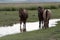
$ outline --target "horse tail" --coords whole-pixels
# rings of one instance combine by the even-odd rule
[[[51,12],[52,14],[51,10],[47,9],[45,13],[46,13],[46,19],[50,19],[51,17]]]
[[[46,20],[48,16],[48,10],[46,10]]]

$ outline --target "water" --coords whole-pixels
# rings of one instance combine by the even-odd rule
[[[17,24],[12,25],[14,26],[10,26],[6,27],[8,26],[2,27],[0,27],[0,37],[2,37],[8,35],[19,33],[20,33],[20,24],[19,23]],[[26,25],[28,26],[26,27],[27,31],[32,31],[40,29],[39,28],[39,22],[28,22]],[[49,27],[53,27],[56,26],[57,22],[60,21],[60,19],[51,19],[49,22]]]

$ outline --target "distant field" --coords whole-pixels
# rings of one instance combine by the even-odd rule
[[[0,26],[11,25],[16,24],[14,23],[19,23],[19,18],[18,11],[0,11]],[[29,15],[27,22],[33,22],[38,21],[38,15],[37,10],[28,10],[28,17]],[[52,11],[52,18],[60,18],[60,9],[51,9]]]
[[[21,8],[26,8],[28,10],[35,10],[39,7],[37,6],[41,6],[47,9],[59,9],[60,7],[60,3],[0,3],[0,11],[18,11],[20,7]]]
[[[26,7],[37,6],[46,6],[55,5],[57,5],[55,6],[60,5],[60,3],[0,3],[0,7]]]
[[[0,9],[7,8],[18,8],[16,9],[21,8],[29,8],[33,7],[44,6],[42,7],[47,6],[48,6],[48,7],[52,5],[55,6],[59,6],[60,8],[60,3],[0,3]]]

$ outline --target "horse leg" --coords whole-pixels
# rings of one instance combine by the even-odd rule
[[[47,20],[44,20],[44,29],[48,28],[47,27]]]
[[[49,19],[48,21],[48,29],[49,27]]]
[[[41,21],[39,21],[39,29],[41,29]]]
[[[48,27],[48,22],[47,20],[44,24],[45,29],[49,28]]]
[[[47,28],[49,28],[49,19],[47,22]]]
[[[46,22],[44,22],[44,29],[46,29]]]
[[[42,21],[42,30],[44,27],[44,21]]]
[[[26,32],[26,21],[24,21],[23,28],[23,32]]]
[[[21,25],[22,25],[22,21],[20,19],[20,32],[22,32]]]

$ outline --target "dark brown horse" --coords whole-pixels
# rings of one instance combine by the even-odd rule
[[[38,13],[39,23],[39,27],[41,30],[41,24],[43,24],[43,16],[44,8],[39,6],[38,9]]]
[[[38,12],[39,24],[39,28],[41,28],[41,24],[43,24],[42,28],[46,28],[45,29],[49,27],[49,21],[51,17],[51,10],[47,9],[45,9],[42,7],[38,7]]]
[[[46,28],[44,29],[49,28],[49,21],[51,17],[51,10],[47,9],[43,11],[45,12],[43,14],[44,24],[44,28]]]
[[[26,32],[26,23],[28,16],[27,10],[22,8],[20,8],[19,11],[20,23],[20,31],[22,32]],[[21,28],[22,22],[23,24],[23,31]]]

